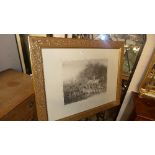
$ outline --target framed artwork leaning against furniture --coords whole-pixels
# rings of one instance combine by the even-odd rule
[[[62,38],[40,37],[29,37],[29,45],[31,58],[33,79],[36,98],[36,104],[37,108],[38,120],[79,120],[105,110],[111,108],[120,104],[121,82],[121,78],[123,59],[123,42],[106,41],[79,39]]]
[[[147,70],[143,79],[141,83],[139,88],[140,96],[141,97],[150,97],[155,98],[155,52],[154,52],[150,62],[148,66]]]

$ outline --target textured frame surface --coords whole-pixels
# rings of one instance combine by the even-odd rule
[[[151,72],[153,67],[155,63],[155,50],[153,54],[153,55],[149,64],[147,70],[141,83],[139,89],[140,97],[153,97],[154,96],[155,98],[155,90],[149,88],[148,85],[150,81],[151,83],[151,80],[153,80],[148,77]],[[155,76],[155,73],[152,75]]]
[[[85,117],[90,116],[96,113],[107,109],[116,106],[120,104],[121,83],[121,78],[123,62],[124,46],[124,42],[105,41],[91,40],[77,39],[65,38],[61,38],[41,37],[29,37],[29,45],[31,58],[33,81],[35,93],[37,110],[38,120],[48,120],[47,108],[46,101],[46,96],[44,78],[43,62],[42,55],[42,49],[45,48],[86,48],[107,49],[120,49],[119,52],[118,69],[117,84],[116,101],[109,103],[107,103],[101,106],[76,114],[66,117],[60,120],[78,120]]]

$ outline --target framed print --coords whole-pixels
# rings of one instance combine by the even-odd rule
[[[77,39],[65,38],[38,37],[29,37],[29,45],[31,58],[33,79],[36,98],[37,112],[39,120],[78,120],[95,114],[96,113],[118,105],[120,104],[121,78],[122,66],[123,62],[123,42],[115,42],[111,41],[106,42],[97,40]]]
[[[15,37],[16,35],[16,39],[19,55],[22,67],[23,73],[30,74],[32,73],[31,69],[30,56],[28,44],[28,37],[31,36],[40,36],[45,37],[48,35],[46,34],[16,34]]]
[[[140,86],[139,90],[141,98],[142,97],[151,97],[155,98],[155,52],[154,52],[148,67],[145,75],[144,78],[141,83]]]

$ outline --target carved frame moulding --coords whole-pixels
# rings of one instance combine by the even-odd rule
[[[149,64],[143,79],[140,84],[139,90],[140,96],[141,97],[148,97],[155,98],[155,51],[152,56],[151,60]]]

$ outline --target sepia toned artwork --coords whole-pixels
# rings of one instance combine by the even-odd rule
[[[75,103],[79,101],[85,100],[88,98],[93,98],[93,97],[105,92],[106,92],[107,86],[107,59],[97,59],[95,60],[85,60],[73,61],[69,61],[63,62],[63,86],[64,102],[65,106],[67,104]]]

